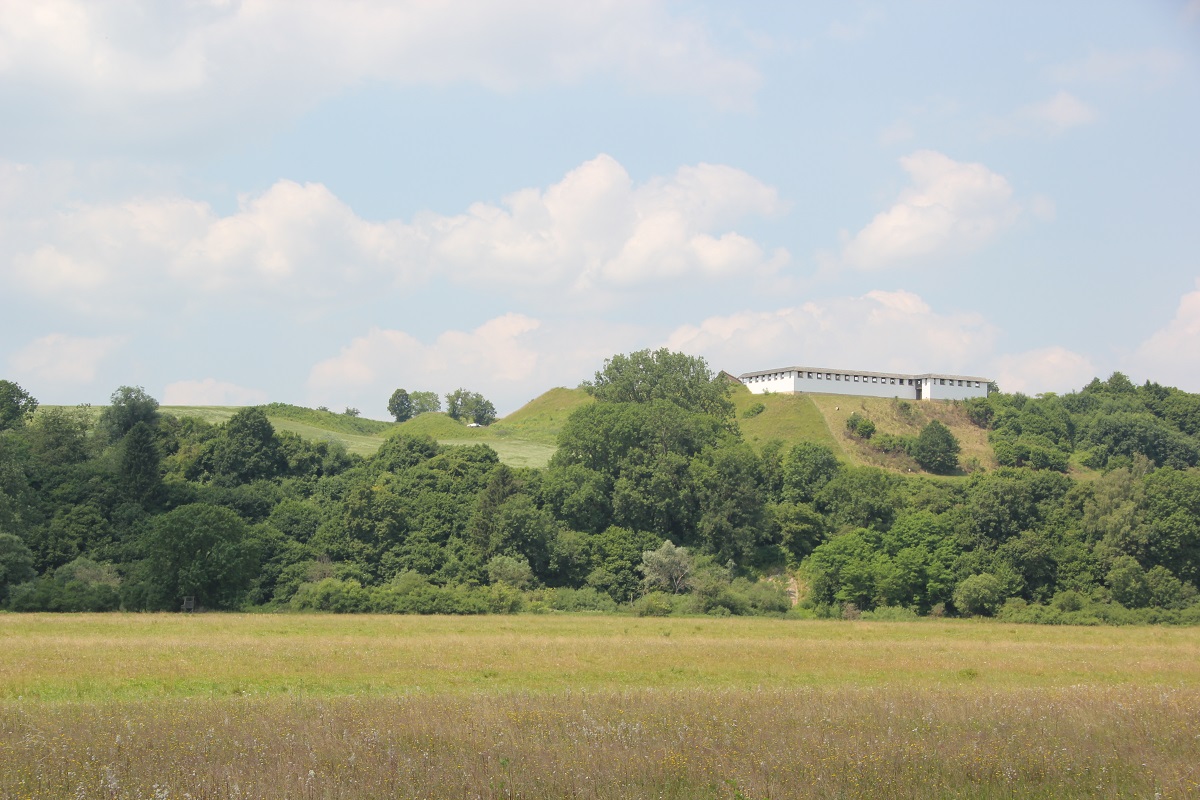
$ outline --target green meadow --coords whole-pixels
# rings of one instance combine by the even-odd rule
[[[474,618],[298,615],[7,615],[0,621],[0,798],[67,797],[720,797],[1186,797],[1200,790],[1200,629],[1138,627],[1077,628],[934,620],[910,623],[557,615]]]

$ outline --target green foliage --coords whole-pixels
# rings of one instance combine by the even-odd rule
[[[644,551],[640,568],[643,575],[643,584],[648,590],[669,592],[673,594],[683,593],[691,587],[690,580],[693,566],[692,559],[685,548],[677,547],[669,541],[664,541],[658,549]]]
[[[742,414],[742,417],[746,419],[750,419],[755,417],[762,413],[766,410],[766,406],[762,402],[757,402],[745,409]]]
[[[932,420],[922,430],[912,448],[911,455],[921,467],[936,474],[948,474],[957,469],[960,446],[957,440],[946,426],[936,420]]]
[[[490,583],[504,583],[519,589],[525,589],[532,585],[534,578],[532,569],[527,558],[507,555],[498,555],[493,557],[487,562],[486,569]]]
[[[149,569],[144,579],[147,584],[147,604],[152,609],[177,609],[185,596],[195,596],[197,605],[210,608],[236,608],[258,569],[260,556],[254,542],[248,538],[245,523],[237,514],[229,509],[202,503],[181,506],[157,518],[150,530],[146,545]]]
[[[110,564],[99,564],[84,557],[80,557],[54,571],[53,575],[47,574],[37,581],[20,585],[13,588],[9,606],[11,610],[21,612],[41,611],[62,612],[100,612],[117,610],[120,606],[119,588],[121,581],[114,567]]]
[[[441,401],[436,392],[428,391],[415,391],[410,394],[410,398],[412,406],[412,416],[415,417],[425,413],[441,412]]]
[[[802,442],[793,446],[785,462],[783,472],[783,498],[793,503],[811,503],[819,492],[841,469],[840,462],[829,448],[822,445],[806,442]]]
[[[856,438],[864,440],[868,440],[876,433],[876,426],[871,420],[857,412],[853,412],[846,420],[846,428],[850,435]]]
[[[494,405],[480,394],[475,392],[469,392],[461,388],[446,395],[447,413],[452,419],[466,421],[477,425],[486,426],[492,424],[496,419],[496,413]]]
[[[21,539],[15,535],[10,533],[0,532],[0,605],[6,600],[10,591],[10,587],[32,579],[36,574],[33,568],[34,562],[34,555]]]
[[[990,616],[997,612],[1004,601],[1004,587],[1000,580],[992,573],[980,573],[965,578],[955,587],[953,596],[956,608],[962,613],[970,615],[981,615]]]
[[[112,442],[120,440],[136,425],[141,422],[153,427],[157,425],[159,419],[158,402],[141,387],[121,386],[111,394],[110,405],[101,411],[96,427]]]
[[[672,612],[674,607],[672,601],[671,596],[663,592],[652,592],[637,599],[633,605],[634,613],[640,617],[662,617],[669,616]]]
[[[655,351],[643,350],[626,355],[614,355],[585,387],[598,400],[609,403],[650,403],[656,400],[668,401],[688,411],[724,419],[733,417],[733,405],[729,398],[733,385],[722,376],[713,374],[704,359],[670,351],[664,348]]]
[[[38,406],[38,401],[16,383],[8,380],[0,380],[0,431],[21,427],[27,422],[32,419]]]
[[[387,406],[388,412],[392,415],[396,422],[403,422],[409,419],[413,416],[413,403],[407,391],[402,388],[397,388],[390,397]]]

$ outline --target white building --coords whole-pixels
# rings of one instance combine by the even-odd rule
[[[753,393],[816,393],[898,398],[917,400],[962,400],[975,397],[987,397],[989,379],[984,377],[941,374],[912,374],[869,372],[801,366],[793,366],[777,369],[745,373],[737,377]]]

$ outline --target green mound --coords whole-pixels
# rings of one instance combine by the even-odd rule
[[[584,390],[558,387],[548,391],[493,425],[490,429],[498,436],[519,438],[547,445],[555,445],[560,431],[573,411],[582,406],[594,402],[593,398]]]
[[[736,386],[731,396],[737,411],[737,422],[746,441],[758,448],[773,440],[783,441],[788,446],[804,441],[819,443],[829,447],[842,458],[846,458],[838,438],[833,435],[825,418],[810,395],[774,394],[753,394],[743,386]],[[747,412],[753,412],[760,403],[763,409],[749,417],[745,416]]]

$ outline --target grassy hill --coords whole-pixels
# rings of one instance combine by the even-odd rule
[[[916,467],[907,457],[883,454],[846,434],[845,421],[856,411],[874,421],[879,433],[915,436],[933,418],[947,425],[961,444],[960,462],[990,468],[996,466],[986,432],[971,424],[960,405],[940,402],[904,402],[893,399],[814,394],[752,394],[745,386],[737,385],[732,394],[738,423],[747,442],[758,448],[775,439],[789,445],[806,440],[828,445],[844,462],[859,465],[873,465],[903,472]],[[511,466],[543,467],[556,450],[557,437],[573,410],[595,401],[584,390],[553,388],[487,428],[470,427],[441,413],[428,413],[398,424],[273,402],[262,407],[277,430],[289,431],[312,440],[340,441],[350,452],[366,456],[375,453],[388,436],[404,433],[429,436],[446,445],[488,444]],[[162,412],[179,417],[196,417],[212,424],[223,424],[240,408],[231,406],[162,406]]]
[[[956,403],[903,401],[892,398],[877,398],[827,394],[751,394],[745,386],[736,386],[732,398],[737,409],[738,421],[746,441],[759,448],[775,438],[789,444],[807,440],[829,446],[842,461],[857,465],[871,465],[902,472],[919,471],[917,465],[905,456],[882,453],[846,433],[846,420],[855,412],[870,419],[877,427],[877,432],[901,436],[917,436],[925,425],[935,419],[948,427],[961,444],[960,464],[990,468],[996,467],[993,451],[987,440],[987,433],[969,421],[962,406]],[[762,411],[749,418],[743,415],[762,404]]]

